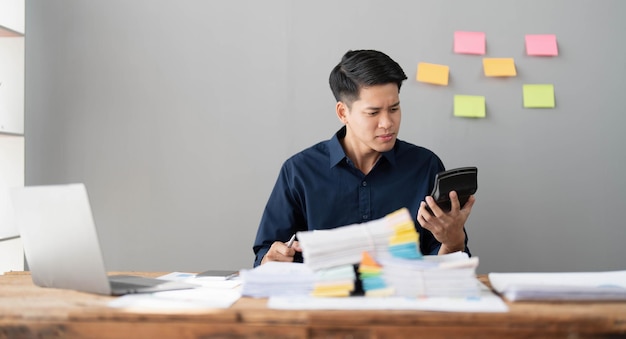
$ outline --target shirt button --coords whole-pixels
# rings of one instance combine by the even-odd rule
[[[365,220],[368,218],[368,214],[367,216],[366,214],[362,216],[362,219]]]
[[[367,182],[365,181],[363,181],[362,184],[362,186],[367,186]]]

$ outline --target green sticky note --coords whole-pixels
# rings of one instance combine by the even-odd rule
[[[554,108],[555,106],[554,86],[551,84],[524,84],[523,87],[523,106],[526,108]]]
[[[460,117],[483,118],[486,116],[485,96],[458,95],[454,95],[454,116]]]

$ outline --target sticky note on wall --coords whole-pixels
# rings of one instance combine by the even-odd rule
[[[555,108],[555,103],[554,86],[551,84],[524,84],[523,87],[523,106],[526,108]]]
[[[545,34],[541,35],[525,35],[525,42],[527,55],[532,56],[558,56],[558,48],[557,44],[556,35],[550,34]]]
[[[516,76],[516,70],[514,60],[513,58],[483,58],[483,64],[484,72],[485,76],[492,77],[497,77]]]
[[[454,52],[460,54],[469,54],[484,55],[486,50],[485,33],[483,32],[476,32],[456,31],[454,34]]]
[[[459,117],[482,118],[486,117],[486,111],[485,96],[458,95],[454,95],[454,116]]]
[[[447,86],[449,77],[449,66],[420,62],[417,68],[417,75],[416,77],[417,81],[439,85]]]

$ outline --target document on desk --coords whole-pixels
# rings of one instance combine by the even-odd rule
[[[242,296],[239,291],[235,289],[218,289],[212,288],[200,287],[192,289],[168,291],[146,294],[131,294],[122,296],[111,301],[108,305],[110,307],[145,313],[157,313],[186,312],[202,311],[209,309],[221,309],[228,308]]]
[[[241,297],[240,287],[241,281],[238,277],[230,280],[220,279],[216,280],[211,277],[196,277],[194,273],[178,272],[173,272],[157,278],[172,281],[186,281],[191,282],[202,287],[191,289],[167,291],[153,293],[139,294],[131,294],[116,298],[108,304],[109,307],[120,308],[130,311],[146,312],[150,313],[195,312],[210,309],[221,309],[228,308]]]
[[[245,270],[241,270],[240,274],[243,281],[241,290],[243,295],[256,298],[277,295],[308,295],[313,289],[315,281],[315,273],[304,264],[291,262],[269,262],[253,269]]]
[[[159,279],[171,281],[187,282],[206,287],[222,289],[229,289],[236,288],[240,287],[242,281],[239,276],[227,279],[223,277],[203,276],[199,276],[193,273],[181,272],[171,272],[171,273],[164,275],[158,277]]]
[[[551,273],[489,273],[489,279],[493,289],[511,301],[528,300],[579,300],[583,301],[620,300],[626,300],[626,271],[606,271],[602,272],[573,272]]]
[[[350,297],[346,298],[299,296],[273,296],[268,299],[268,308],[290,310],[415,310],[449,312],[474,312],[499,313],[508,311],[508,306],[484,284],[481,283],[480,297],[464,298],[434,297],[424,298],[392,297]]]

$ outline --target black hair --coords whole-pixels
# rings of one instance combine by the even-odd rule
[[[339,64],[333,68],[330,74],[329,83],[333,94],[336,100],[344,102],[348,105],[359,99],[359,93],[361,88],[375,85],[382,85],[390,83],[397,84],[399,92],[402,82],[407,78],[400,65],[385,54],[381,52],[373,50],[349,50],[342,58]]]

